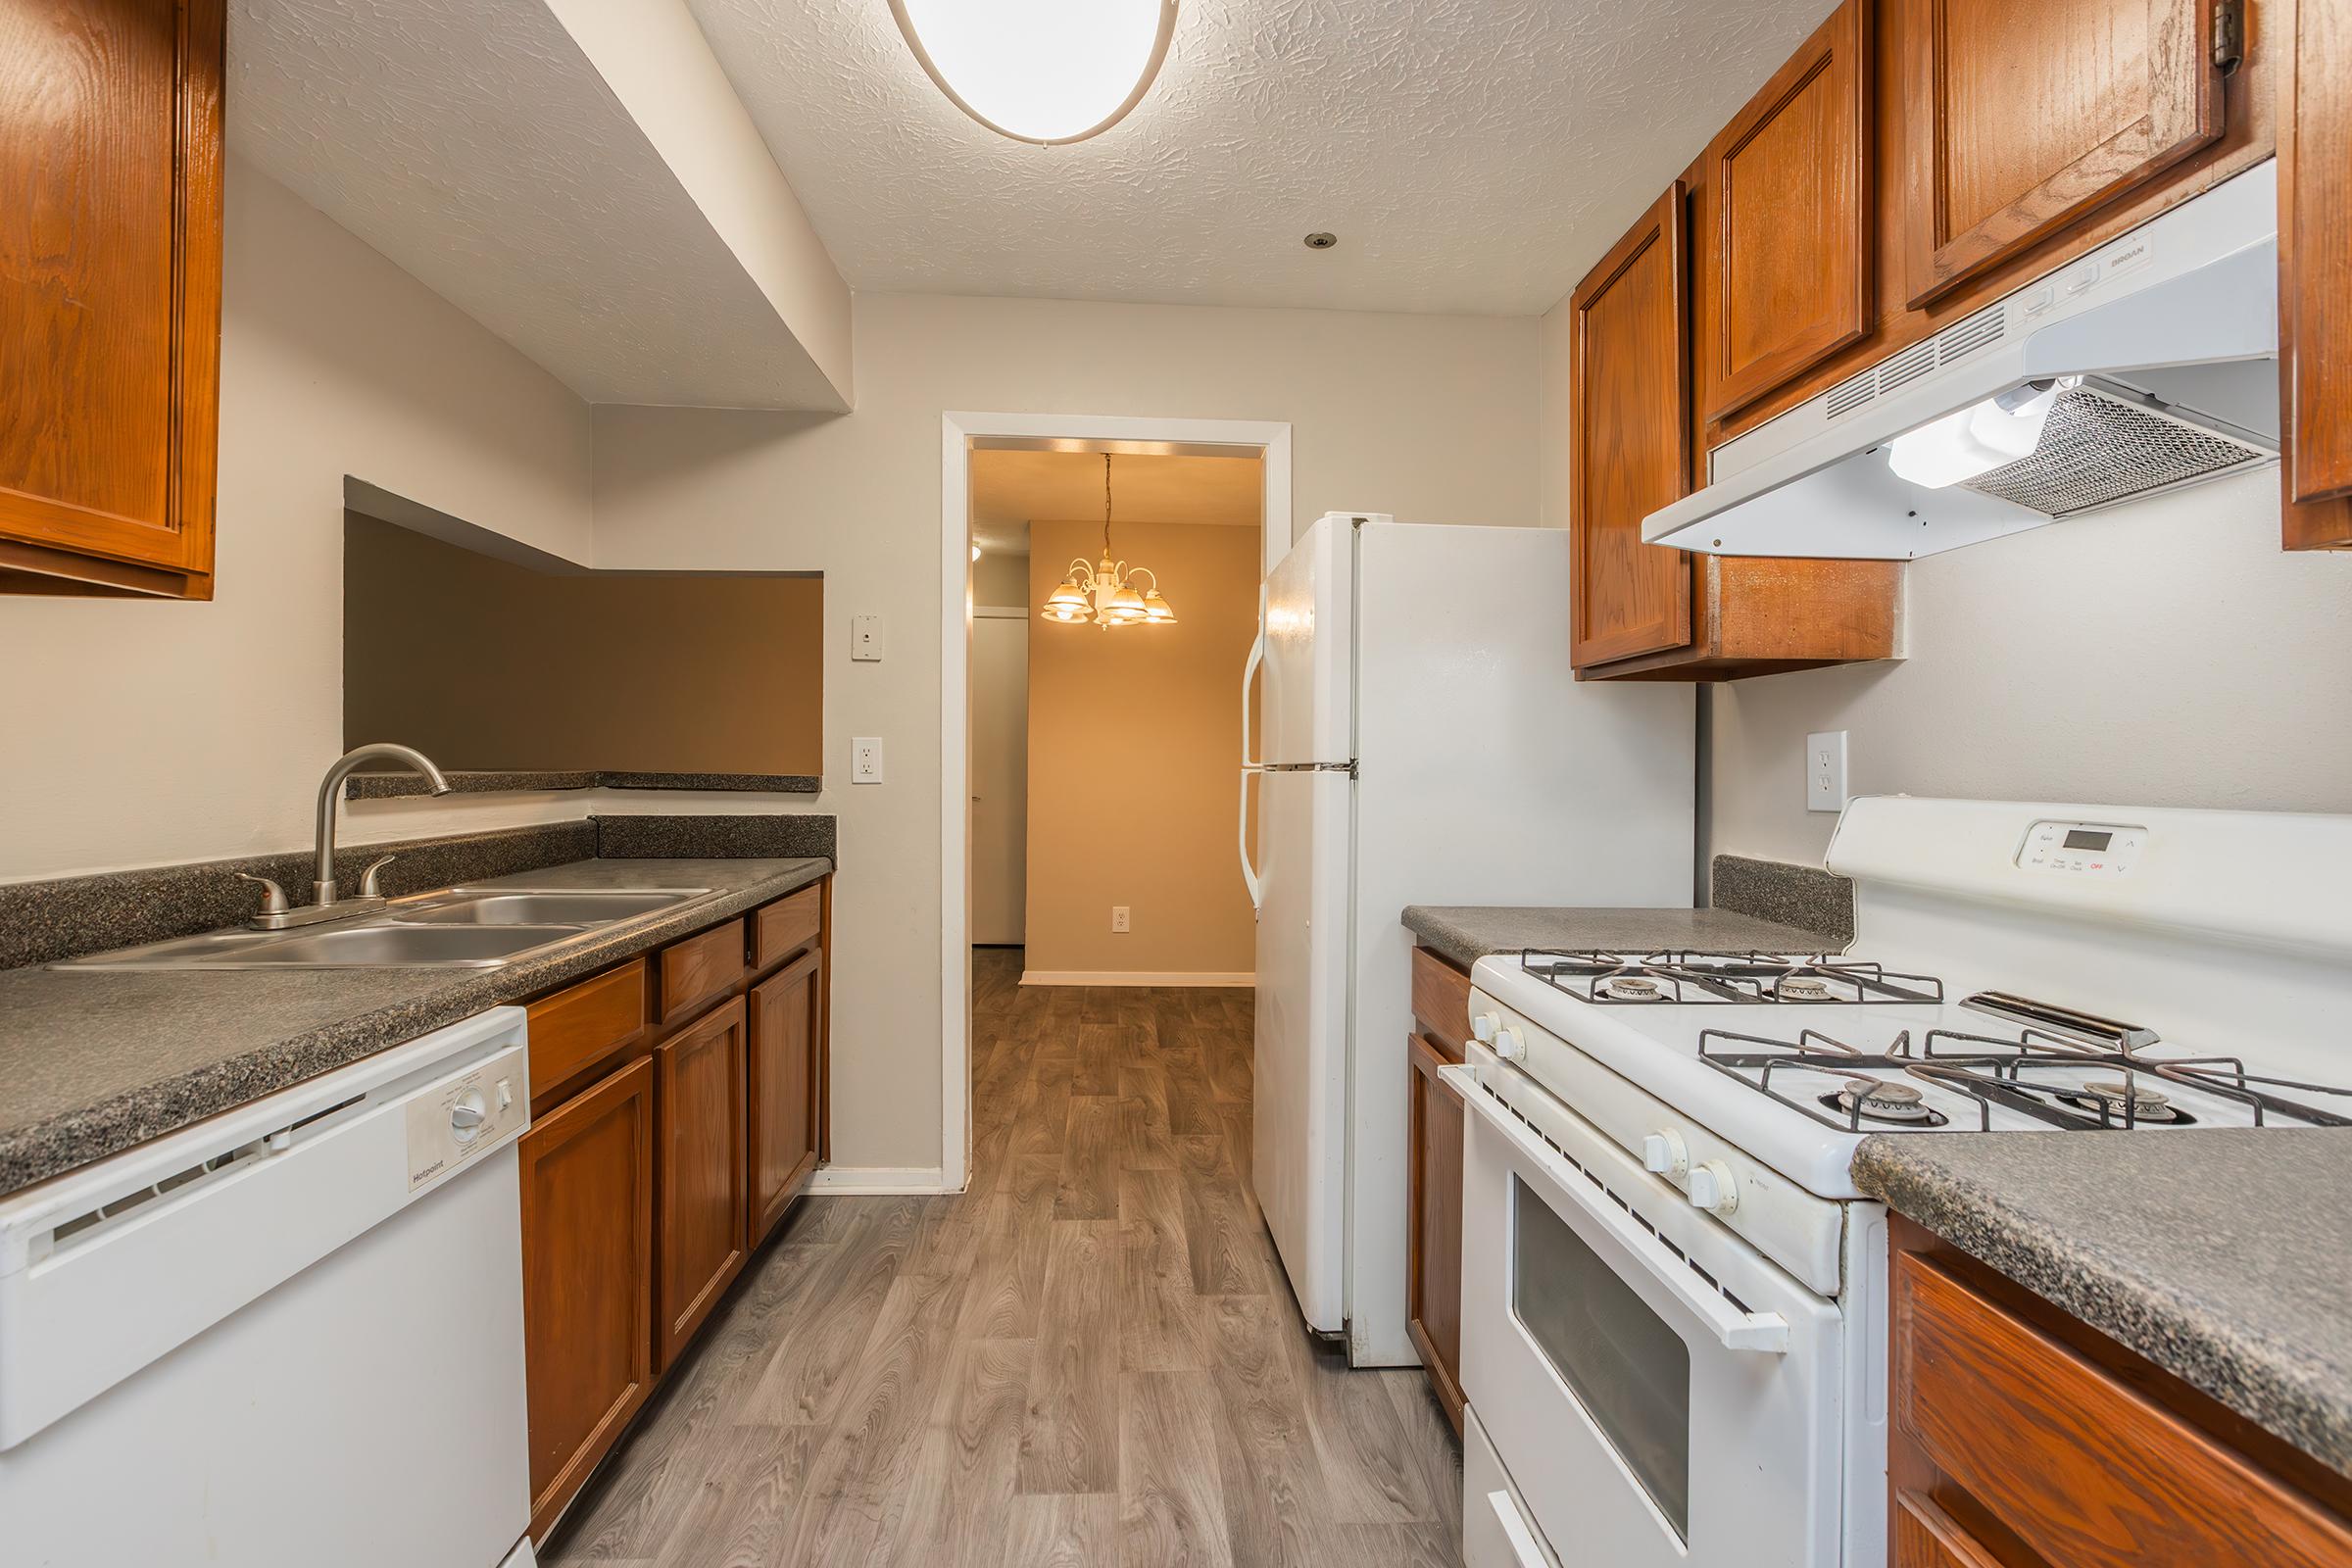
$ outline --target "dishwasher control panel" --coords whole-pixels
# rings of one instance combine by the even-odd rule
[[[505,1144],[520,1130],[527,1118],[527,1084],[524,1050],[515,1047],[411,1099],[405,1108],[410,1191],[430,1183],[482,1152]]]

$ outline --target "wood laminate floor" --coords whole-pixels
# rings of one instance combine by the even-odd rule
[[[973,1184],[957,1197],[805,1199],[558,1534],[542,1564],[653,1564],[714,1568],[821,1564],[985,1568],[1195,1565],[1416,1568],[1459,1563],[1459,1451],[1420,1371],[1354,1371],[1305,1335],[1249,1187],[1252,1014],[1247,990],[1019,988],[1017,950],[976,955]]]

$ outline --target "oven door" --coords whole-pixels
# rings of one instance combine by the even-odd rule
[[[1566,1559],[1631,1568],[1821,1568],[1840,1560],[1841,1314],[1702,1212],[1533,1083],[1481,1051],[1484,1065],[1448,1070],[1468,1106],[1464,1185],[1462,1368],[1464,1392],[1552,1548]],[[1486,1088],[1485,1078],[1499,1079],[1529,1117]]]

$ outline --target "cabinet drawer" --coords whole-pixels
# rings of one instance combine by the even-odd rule
[[[528,1010],[528,1049],[531,1094],[535,1097],[559,1085],[612,1052],[643,1030],[647,1016],[647,960],[639,958],[529,1004]]]
[[[1471,984],[1469,976],[1430,950],[1416,947],[1412,954],[1411,980],[1412,1010],[1422,1032],[1452,1063],[1459,1064],[1465,1057]]]
[[[823,888],[820,882],[760,908],[753,916],[753,968],[764,969],[816,941],[821,931]]]
[[[700,1004],[729,990],[743,979],[746,970],[745,922],[738,919],[669,946],[659,955],[660,1019],[664,1022],[677,1019]]]
[[[2070,1568],[2194,1568],[2222,1562],[2263,1563],[2270,1568],[2339,1568],[2352,1558],[2352,1532],[2298,1494],[2123,1382],[2045,1336],[1916,1253],[1897,1253],[1893,1327],[1897,1423],[1933,1463],[2038,1554]]]

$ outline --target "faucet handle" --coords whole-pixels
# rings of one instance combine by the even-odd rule
[[[267,877],[241,872],[234,873],[238,879],[258,884],[263,891],[262,914],[279,914],[287,912],[289,906],[287,898],[281,886],[273,880]]]
[[[375,859],[363,870],[359,896],[364,898],[384,897],[378,885],[378,872],[386,865],[398,858],[398,855],[386,855]]]

